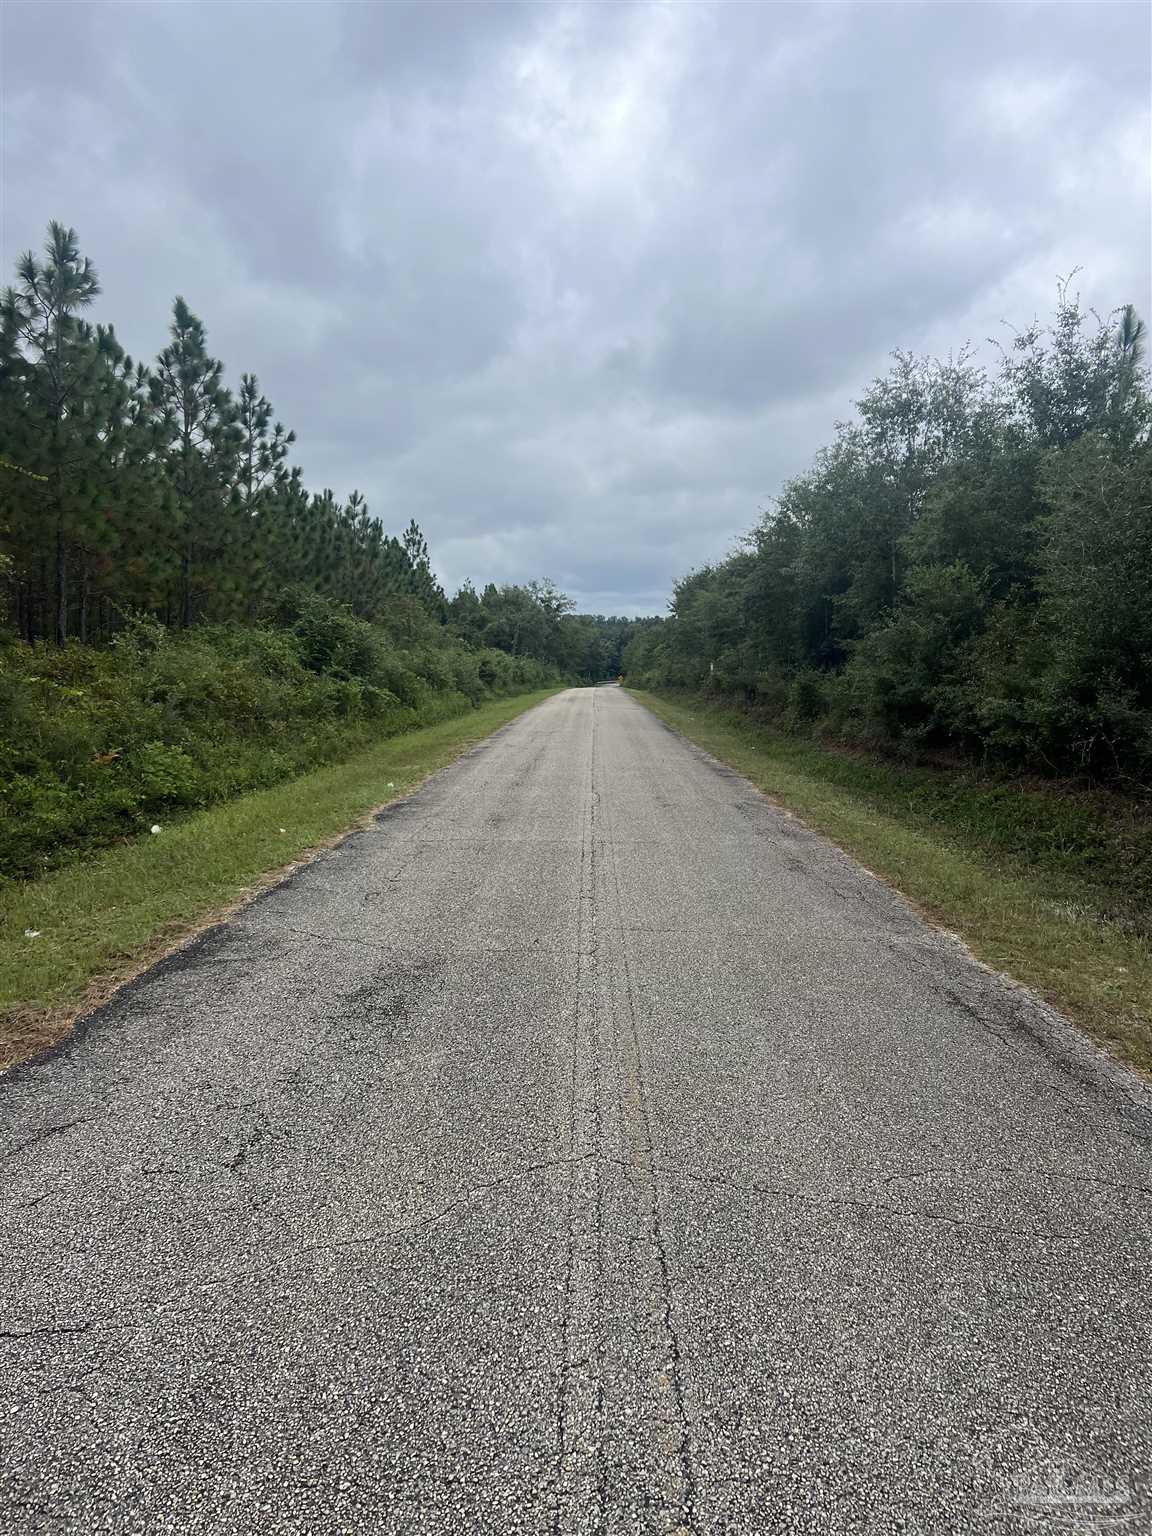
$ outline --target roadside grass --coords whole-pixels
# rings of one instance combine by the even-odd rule
[[[162,826],[161,831],[91,855],[36,880],[0,882],[0,1069],[41,1051],[66,1035],[77,1017],[108,998],[123,983],[168,950],[280,876],[291,865],[332,842],[383,805],[402,796],[486,736],[559,690],[551,688],[485,704],[464,716],[388,739],[348,759]]]
[[[1001,782],[971,771],[913,767],[777,734],[732,710],[706,701],[628,690],[639,702],[896,887],[929,919],[960,935],[984,963],[1023,982],[1051,1002],[1108,1050],[1146,1073],[1152,1071],[1152,817],[1148,808],[1115,796],[1035,783]]]

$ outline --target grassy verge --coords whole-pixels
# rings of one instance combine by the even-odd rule
[[[1031,784],[1005,784],[960,772],[908,767],[773,734],[729,710],[701,702],[629,690],[656,715],[722,760],[897,888],[931,919],[960,934],[983,961],[1033,987],[1114,1054],[1147,1072],[1152,1070],[1152,821],[1146,809],[1112,797]]]
[[[549,689],[483,705],[467,715],[390,739],[349,759],[194,815],[123,846],[108,849],[37,880],[0,885],[0,1068],[35,1053],[63,1036],[77,1015],[104,999],[151,960],[268,881],[267,876],[330,841],[371,810],[406,793],[479,740],[556,691]]]

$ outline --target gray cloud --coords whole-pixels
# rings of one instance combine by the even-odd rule
[[[948,348],[1049,308],[1057,275],[1080,263],[1085,297],[1105,308],[1130,299],[1149,309],[1148,12],[1121,4],[713,5],[28,3],[10,0],[1,13],[5,128],[2,254],[7,267],[53,216],[76,225],[105,282],[100,310],[139,356],[162,346],[171,298],[179,290],[204,317],[233,378],[251,368],[292,427],[309,484],[361,490],[390,527],[418,517],[447,583],[552,576],[598,610],[659,610],[677,574],[726,550],[787,476],[801,469],[893,346]]]

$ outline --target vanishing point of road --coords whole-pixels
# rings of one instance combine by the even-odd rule
[[[0,1533],[180,1533],[475,1533],[803,1533],[933,1536],[1151,1533],[1152,1093],[1027,995],[983,970],[880,883],[613,688],[564,692],[517,720],[334,850],[124,990],[70,1045],[0,1082]]]

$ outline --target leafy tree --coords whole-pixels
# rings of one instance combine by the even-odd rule
[[[1046,691],[1065,702],[1062,726],[1078,764],[1101,774],[1152,776],[1152,443],[1145,440],[1123,451],[1106,431],[1086,434],[1064,451],[1046,458],[1040,482],[1047,513],[1042,521],[1039,583],[1041,620],[1051,641],[1045,668]]]
[[[923,747],[958,748],[1021,767],[1090,773],[1129,782],[1152,773],[1152,558],[1148,464],[1152,428],[1142,323],[1128,305],[1106,320],[1084,311],[1066,282],[1059,286],[1054,323],[1021,331],[1002,352],[998,376],[990,377],[964,353],[943,363],[896,353],[889,375],[874,382],[809,472],[788,483],[743,549],[677,583],[668,620],[635,636],[624,657],[629,675],[653,685],[706,687],[755,702],[786,724]]]
[[[1119,325],[1110,324],[1082,309],[1078,296],[1070,293],[1067,279],[1060,284],[1054,321],[1050,327],[1033,326],[1018,334],[1004,356],[1003,379],[1016,414],[1033,440],[1042,448],[1062,448],[1088,431],[1101,429],[1123,442],[1134,442],[1149,426],[1149,399],[1141,368],[1145,328],[1130,304],[1118,312]]]

